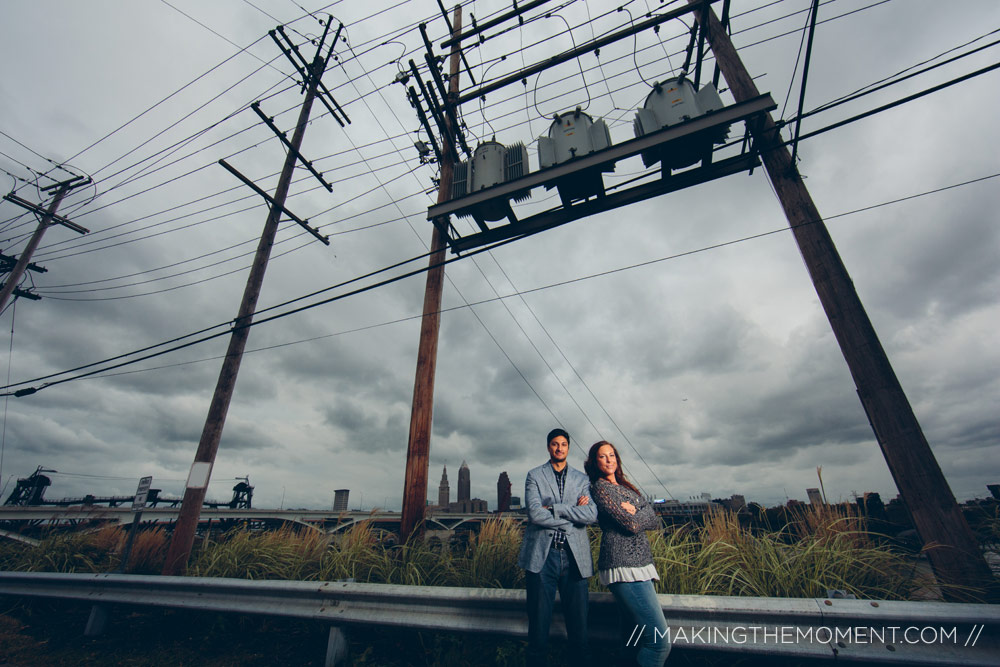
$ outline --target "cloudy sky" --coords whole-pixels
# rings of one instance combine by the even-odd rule
[[[334,186],[330,194],[300,167],[287,206],[331,237],[327,248],[290,221],[280,228],[258,308],[284,313],[293,299],[332,287],[295,305],[311,305],[348,291],[340,283],[424,254],[432,236],[425,208],[435,201],[436,165],[421,165],[412,142],[427,138],[395,77],[411,58],[423,64],[419,22],[426,21],[438,53],[447,29],[434,0],[349,2],[307,0],[88,2],[44,0],[7,5],[0,48],[0,167],[5,189],[33,202],[49,202],[39,188],[80,173],[95,180],[66,198],[59,212],[91,230],[85,237],[58,225],[47,231],[26,284],[43,300],[19,299],[0,316],[0,340],[11,385],[39,387],[80,373],[49,376],[204,330],[223,332],[234,317],[266,212],[264,202],[216,163],[222,158],[270,192],[285,156],[281,145],[248,106],[256,100],[282,130],[291,130],[301,100],[296,74],[267,33],[279,24],[310,59],[327,13],[346,27],[323,81],[353,121],[343,129],[317,104],[301,150]],[[544,434],[558,423],[573,434],[573,465],[598,438],[616,442],[632,476],[649,495],[682,499],[705,492],[776,504],[818,485],[817,465],[831,501],[872,490],[893,498],[897,491],[857,398],[852,380],[763,169],[757,169],[553,229],[447,266],[428,481],[433,499],[444,464],[454,488],[463,459],[471,466],[473,494],[496,504],[496,476],[506,470],[520,495],[525,472],[545,460]],[[802,142],[799,165],[944,473],[959,501],[986,494],[985,484],[1000,482],[1000,346],[1000,206],[997,107],[1000,73],[995,71]],[[280,318],[252,329],[208,495],[227,500],[236,477],[250,476],[257,507],[330,507],[334,488],[350,488],[352,507],[400,507],[424,279],[419,275]],[[168,495],[180,495],[202,429],[228,338],[224,336],[88,378],[53,384],[30,396],[3,399],[2,495],[39,465],[56,470],[48,497],[131,493],[144,474]],[[990,0],[829,0],[821,4],[805,98],[806,110],[985,46],[974,54],[804,120],[803,132],[813,131],[997,62],[1000,6]],[[469,141],[525,142],[536,169],[536,142],[554,113],[579,107],[607,119],[614,142],[632,138],[632,117],[653,83],[683,66],[687,27],[674,21],[466,104],[462,111]],[[626,3],[558,2],[493,30],[465,52],[477,82],[501,77],[673,4],[635,0]],[[776,117],[791,118],[798,106],[807,0],[734,0],[733,39],[758,86],[777,101]],[[0,250],[18,256],[37,222],[21,208],[0,204]],[[501,0],[475,0],[464,7],[481,22],[510,6]],[[540,188],[517,212],[522,216],[559,205],[555,195]],[[636,157],[605,178],[609,188],[644,173]],[[364,285],[427,265],[422,258],[355,284]]]

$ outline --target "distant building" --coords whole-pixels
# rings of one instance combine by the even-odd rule
[[[450,489],[447,476],[446,464],[445,464],[439,486],[438,497],[438,506],[442,508],[447,508],[450,502]]]
[[[859,509],[864,515],[874,519],[886,519],[886,514],[885,507],[879,493],[875,492],[865,492],[862,497],[857,499],[856,503]]]
[[[459,470],[458,483],[458,495],[457,499],[459,502],[471,500],[471,481],[469,468],[464,459]]]
[[[511,490],[512,486],[506,470],[499,475],[497,486],[497,512],[506,512],[511,510]]]
[[[516,511],[522,509],[521,504],[521,498],[517,496],[511,496],[510,503],[510,511]]]
[[[654,510],[659,515],[674,517],[685,517],[687,518],[700,516],[712,509],[720,506],[710,499],[700,498],[693,498],[687,501],[680,501],[673,499],[668,499],[662,502],[657,502],[653,504]]]
[[[810,504],[814,506],[820,506],[824,504],[820,492],[819,488],[807,488],[806,490],[809,501]]]
[[[333,506],[333,512],[344,512],[348,511],[349,499],[349,489],[339,489],[334,491],[335,495]]]
[[[739,512],[745,510],[747,506],[745,496],[738,494],[733,494],[730,498],[726,499],[716,500],[712,501],[720,504],[727,509],[734,512]]]
[[[487,501],[482,499],[474,498],[473,499],[457,501],[449,504],[447,511],[450,513],[462,514],[483,513],[488,512]]]

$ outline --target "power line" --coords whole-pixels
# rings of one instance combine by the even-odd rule
[[[789,227],[783,227],[666,256],[517,291],[512,294],[470,302],[457,306],[440,309],[443,313],[543,291],[601,277],[645,267],[790,231]],[[385,286],[425,272],[433,267],[427,266],[340,294],[254,321],[247,327],[254,327]],[[227,324],[222,323],[154,345],[79,367],[2,386],[1,390],[34,383],[119,360],[198,335]],[[0,395],[28,395],[41,389],[90,376],[174,352],[230,333],[228,330],[136,359],[42,385],[29,391],[8,392]],[[997,178],[1000,172],[989,175],[825,217],[827,221]],[[373,272],[259,311],[255,315],[274,310],[423,258],[431,253],[421,255]],[[446,265],[502,246],[520,239],[514,238],[476,249],[465,254],[447,259],[437,265]],[[422,317],[414,314],[410,319]]]
[[[964,76],[942,85],[929,89],[928,90],[909,97],[903,100],[892,103],[866,113],[855,117],[847,121],[843,121],[839,122],[827,127],[813,132],[808,135],[804,138],[815,136],[815,135],[840,126],[847,123],[852,121],[861,119],[878,112],[882,110],[886,110],[893,107],[910,100],[915,99],[921,96],[930,92],[933,92],[949,85],[963,81],[971,77],[990,71],[996,67],[988,67],[976,72]],[[117,289],[144,283],[134,283],[130,285],[125,285],[108,288],[101,288],[104,289]],[[176,277],[174,276],[169,276],[165,277],[157,278],[149,281],[142,281],[145,282],[151,282],[164,279],[170,277]],[[367,192],[372,192],[379,189],[382,189],[384,186],[380,184],[380,185]],[[227,272],[217,277],[220,277],[226,275],[228,275],[233,272]],[[199,284],[205,281],[198,281],[188,284]],[[152,293],[159,293],[165,290],[159,290]],[[204,268],[209,268],[215,265],[211,265]],[[85,291],[97,291],[95,290],[82,290]],[[170,289],[176,289],[175,287]],[[979,47],[982,48],[987,48],[985,47]]]
[[[374,90],[373,92],[375,92]],[[121,201],[120,199],[119,201]]]

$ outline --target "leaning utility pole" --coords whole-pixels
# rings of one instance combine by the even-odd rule
[[[823,221],[769,113],[747,123],[766,170],[779,199],[812,280],[857,387],[858,394],[903,501],[909,509],[917,531],[928,548],[927,554],[946,599],[969,601],[996,596],[994,578],[934,456]],[[703,30],[707,28],[708,39],[718,64],[737,102],[759,96],[758,90],[714,12],[706,5],[694,13]],[[703,0],[688,0],[691,5],[701,5]]]
[[[436,224],[433,230],[418,351],[408,444],[400,527],[401,539],[405,542],[422,523],[425,515],[430,441],[432,427],[434,387],[444,274],[445,242]],[[447,131],[442,138],[443,145],[438,196],[438,204],[450,200],[456,152],[454,136],[457,128],[453,126],[449,115],[445,119]],[[449,99],[444,105],[454,107],[459,90],[460,45],[456,42],[452,47],[450,55]],[[461,33],[462,11],[459,5],[454,8],[453,39]]]
[[[325,32],[314,60],[305,69],[305,95],[286,158],[273,198],[264,195],[271,206],[256,252],[237,317],[234,322],[232,334],[195,457],[188,476],[182,503],[172,535],[163,570],[163,575],[182,575],[186,569],[212,470],[248,336],[271,250],[282,213],[289,213],[284,206],[296,163],[302,157],[299,151],[314,100],[328,59],[321,57],[322,44],[326,37]],[[312,234],[319,235],[300,221]],[[223,162],[232,173],[240,175]],[[286,55],[296,64],[287,50]]]
[[[9,298],[16,288],[30,263],[30,259],[40,243],[47,228],[53,224],[61,224],[83,235],[90,231],[55,214],[61,202],[67,193],[74,188],[88,185],[92,182],[90,178],[79,176],[42,189],[45,191],[56,189],[54,197],[48,208],[43,211],[35,205],[12,194],[4,196],[5,199],[41,215],[38,226],[6,280],[0,293],[0,312],[4,308]]]

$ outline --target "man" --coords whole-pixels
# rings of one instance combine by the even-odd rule
[[[587,663],[588,578],[594,573],[586,525],[597,521],[597,509],[590,499],[588,476],[566,464],[570,442],[569,434],[559,427],[549,433],[546,441],[550,460],[527,474],[524,494],[528,520],[519,558],[519,566],[526,570],[527,607],[529,622],[528,665],[547,664],[546,654],[556,591],[560,594],[569,642],[569,665],[582,665]]]

